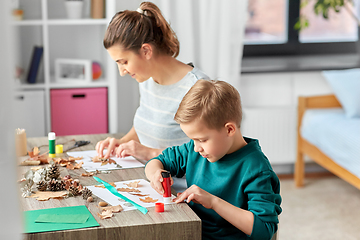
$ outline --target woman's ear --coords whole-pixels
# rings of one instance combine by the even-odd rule
[[[141,47],[140,51],[141,55],[145,57],[145,59],[149,60],[150,59],[151,59],[153,53],[153,49],[152,45],[148,44],[149,43],[144,43]]]
[[[228,136],[233,136],[235,134],[236,130],[236,125],[234,123],[230,122],[229,122],[225,124],[225,126],[227,133]]]

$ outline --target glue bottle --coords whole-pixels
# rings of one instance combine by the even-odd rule
[[[167,172],[161,172],[161,173],[163,180],[162,185],[164,189],[163,198],[164,203],[170,203],[171,201],[171,194],[170,177],[170,172],[166,171]]]
[[[49,157],[54,158],[56,157],[55,150],[55,134],[54,132],[50,132],[48,133],[49,147]]]

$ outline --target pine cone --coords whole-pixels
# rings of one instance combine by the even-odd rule
[[[60,191],[65,189],[65,183],[63,181],[59,180],[58,180],[53,179],[48,182],[48,187],[50,191]]]
[[[50,180],[53,179],[58,179],[60,175],[60,170],[58,166],[59,165],[54,164],[52,165],[50,165],[48,169],[47,176]]]
[[[41,180],[37,185],[37,189],[40,191],[46,191],[48,186],[48,183],[45,181]]]
[[[80,191],[79,191],[78,187],[72,186],[70,186],[68,192],[69,190],[70,195],[75,196],[76,196],[80,195]]]
[[[84,189],[83,187],[82,194],[83,199],[86,199],[84,200],[88,199],[88,197],[92,196],[92,191],[89,189],[85,187]]]

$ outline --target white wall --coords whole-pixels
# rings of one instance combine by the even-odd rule
[[[273,165],[290,164],[294,164],[296,159],[297,107],[298,96],[323,95],[333,92],[319,70],[312,72],[297,72],[275,73],[242,74],[240,92],[242,100],[243,114],[242,133],[247,136],[259,139],[262,149]]]

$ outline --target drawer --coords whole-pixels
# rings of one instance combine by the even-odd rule
[[[54,89],[50,90],[51,110],[51,131],[55,132],[57,136],[68,135],[93,134],[108,133],[108,105],[107,88],[77,88],[75,89]]]
[[[37,137],[46,136],[45,131],[45,103],[44,99],[45,95],[43,90],[30,90],[28,91],[16,91],[14,96],[13,111],[14,116],[13,120],[15,128],[24,128],[26,132],[27,137]]]

